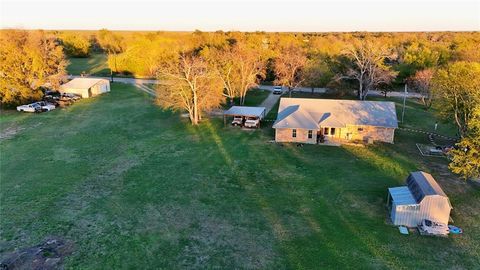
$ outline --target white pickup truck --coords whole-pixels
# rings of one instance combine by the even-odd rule
[[[243,117],[241,116],[234,116],[232,123],[233,126],[242,126],[243,124]]]
[[[17,111],[22,112],[40,112],[42,110],[41,106],[36,103],[32,103],[32,104],[23,105],[19,106],[17,106]]]
[[[38,104],[44,112],[45,111],[50,111],[55,109],[56,108],[55,105],[48,103],[44,101],[40,101],[35,103]]]
[[[256,117],[247,117],[245,122],[244,125],[245,127],[254,128],[258,128],[260,123],[260,119]]]

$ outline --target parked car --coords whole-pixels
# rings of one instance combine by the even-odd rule
[[[55,105],[49,103],[44,101],[40,101],[35,103],[37,104],[41,107],[42,111],[50,111],[55,109],[56,108]]]
[[[17,111],[22,112],[41,112],[42,110],[41,106],[36,103],[32,103],[32,104],[23,105],[19,106],[17,106]]]
[[[242,126],[243,124],[243,117],[241,116],[234,116],[232,123],[233,126]]]
[[[254,128],[258,128],[260,123],[260,119],[256,117],[247,117],[247,119],[245,121],[244,125],[245,127]]]
[[[59,100],[61,95],[59,92],[55,91],[47,90],[44,95],[43,100],[47,101],[52,100]]]
[[[281,95],[283,92],[282,87],[280,86],[274,86],[273,90],[273,94],[277,95]]]
[[[69,99],[75,101],[79,100],[82,98],[79,96],[74,94],[68,93],[63,93],[61,96],[61,98]]]
[[[80,99],[80,97],[73,94],[66,93],[62,93],[64,94],[61,94],[57,102],[59,106],[64,107],[70,105],[76,101]]]
[[[420,229],[424,232],[428,234],[435,235],[448,235],[449,233],[449,229],[447,225],[448,224],[445,224],[425,219],[420,226]]]

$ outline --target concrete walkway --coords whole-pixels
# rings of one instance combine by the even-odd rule
[[[136,87],[142,91],[146,92],[146,93],[155,97],[156,97],[156,91],[152,89],[151,88],[146,86],[146,85],[138,83],[135,83]]]
[[[268,97],[258,106],[261,107],[265,107],[266,111],[265,115],[266,114],[267,115],[270,111],[276,104],[280,98],[282,96],[280,95],[274,95],[273,92],[270,92]]]

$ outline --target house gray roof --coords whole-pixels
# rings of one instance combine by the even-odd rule
[[[233,115],[250,116],[262,118],[265,116],[265,107],[257,107],[239,106],[232,106],[232,107],[224,112],[224,115]]]
[[[414,205],[418,203],[415,199],[407,186],[402,186],[400,187],[388,188],[390,195],[392,199],[395,203],[397,205]]]
[[[321,126],[334,127],[345,127],[348,125],[365,125],[381,127],[396,128],[398,127],[395,105],[393,102],[373,101],[341,100],[327,99],[281,98],[277,118],[272,128],[294,128],[317,129]]]
[[[409,176],[406,181],[407,185],[411,192],[414,197],[418,203],[423,200],[424,197],[433,195],[437,195],[447,197],[447,196],[432,176],[431,174],[426,173],[422,171],[415,172],[411,172]]]

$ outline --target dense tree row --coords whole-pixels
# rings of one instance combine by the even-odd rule
[[[40,99],[43,95],[42,88],[57,88],[65,76],[65,69],[67,62],[64,56],[63,50],[56,37],[43,31],[33,31],[29,32],[25,31],[10,30],[6,31],[2,31],[0,37],[0,103],[1,107],[12,106],[22,103]]]

